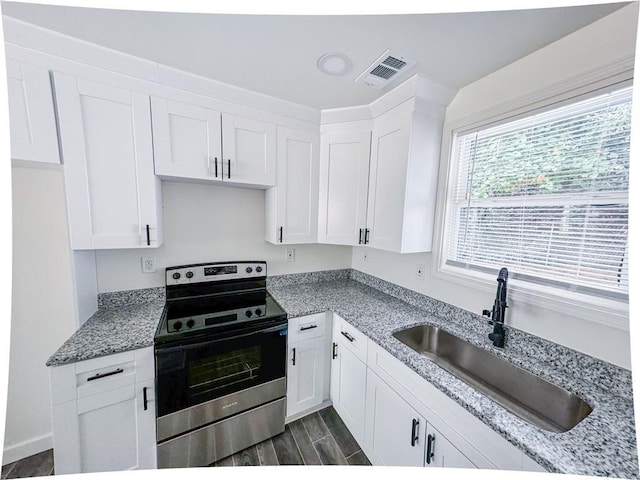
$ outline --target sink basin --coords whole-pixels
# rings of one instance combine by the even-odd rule
[[[503,360],[495,355],[441,329],[430,325],[420,325],[394,333],[393,336],[406,345],[427,357],[444,369],[488,396],[517,416],[543,429],[556,433],[568,431],[589,415],[593,408],[577,396],[517,366]]]

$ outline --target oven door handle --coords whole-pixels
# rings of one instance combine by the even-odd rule
[[[231,336],[204,341],[193,344],[184,344],[177,346],[170,347],[156,346],[156,354],[171,353],[179,351],[193,350],[212,345],[218,343],[232,340],[245,337],[256,334],[269,333],[287,329],[287,323],[279,325],[244,333],[240,335]]]

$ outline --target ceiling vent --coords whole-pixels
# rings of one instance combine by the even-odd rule
[[[398,78],[402,77],[404,73],[412,68],[417,62],[414,60],[398,54],[389,50],[387,50],[372,64],[356,78],[355,83],[362,83],[368,86],[376,88],[382,88],[390,84],[395,82]]]

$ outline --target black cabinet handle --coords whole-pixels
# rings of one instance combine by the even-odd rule
[[[281,244],[283,241],[283,227],[281,227],[283,226],[279,227],[279,240]]]
[[[217,157],[214,157],[214,175],[217,179],[218,173],[218,168],[217,161]]]
[[[362,228],[360,229],[359,230],[359,239],[358,244],[362,244],[363,238],[362,240],[363,230]]]
[[[333,342],[332,347],[332,359],[335,359],[337,356],[337,343]]]
[[[368,244],[369,242],[369,230],[367,227],[365,230],[364,244]]]
[[[150,225],[148,224],[146,224],[146,230],[147,242],[147,246],[150,246],[151,242],[150,241]]]
[[[430,464],[434,456],[435,439],[435,435],[429,434],[427,437],[427,445],[426,460],[427,464]]]
[[[341,334],[345,337],[351,342],[354,342],[355,338],[346,332],[342,331],[341,330]]]
[[[228,179],[229,178],[230,179],[231,174],[230,176],[231,162],[229,158],[228,160]]]
[[[295,365],[296,355],[296,350],[295,346],[292,350],[292,365]]]
[[[143,407],[145,411],[148,409],[148,404],[147,391],[147,387],[144,387],[143,390]]]
[[[411,442],[411,446],[414,447],[419,438],[418,435],[419,420],[417,419],[413,419],[412,421]]]
[[[309,325],[311,326],[300,327],[299,331],[303,331],[312,329],[317,328],[317,325]]]
[[[119,368],[115,370],[110,372],[100,374],[95,374],[94,376],[87,378],[87,381],[91,381],[96,380],[103,378],[121,373],[123,373],[124,370],[121,368]]]

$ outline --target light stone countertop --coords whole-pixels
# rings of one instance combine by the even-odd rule
[[[409,367],[551,472],[639,479],[631,377],[631,372],[575,351],[509,327],[506,349],[495,348],[487,338],[487,319],[354,270],[331,271],[268,277],[268,290],[292,318],[331,310],[338,314]],[[432,324],[483,348],[578,395],[593,407],[592,413],[569,432],[553,433],[542,430],[522,420],[393,337],[393,332],[418,324]],[[46,362],[49,367],[153,345],[153,338],[164,307],[164,288],[101,294],[98,299],[100,309]]]

